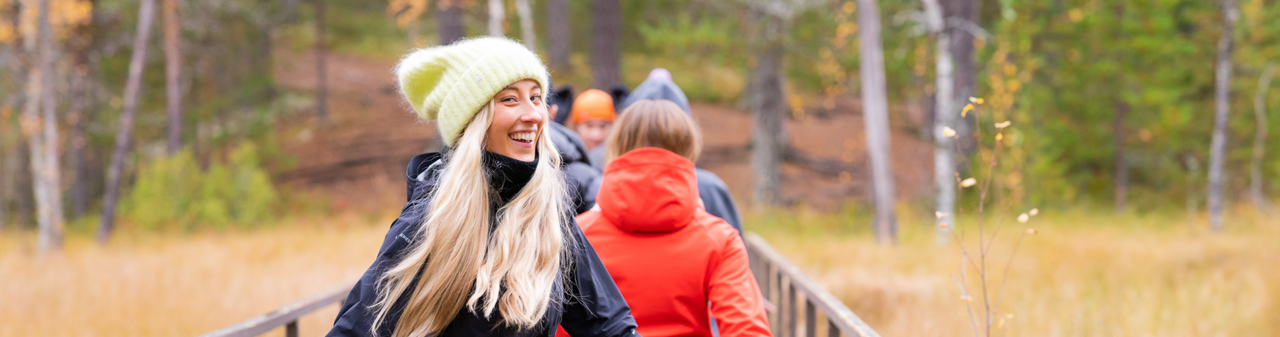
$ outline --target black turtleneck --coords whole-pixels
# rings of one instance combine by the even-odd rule
[[[485,151],[483,157],[483,164],[488,173],[490,187],[499,195],[499,205],[504,205],[508,202],[529,182],[536,170],[537,164],[537,156],[532,162],[526,162],[491,152]]]

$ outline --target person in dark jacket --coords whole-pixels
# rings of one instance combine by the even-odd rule
[[[579,135],[562,124],[558,123],[548,123],[547,130],[550,134],[552,141],[561,155],[562,165],[575,213],[580,214],[589,210],[595,205],[595,199],[603,172],[591,165],[587,152],[587,147]],[[564,106],[566,99],[557,93],[553,98],[547,101],[549,113],[552,119],[558,120],[561,115],[569,115],[568,110],[563,114],[558,113]],[[550,80],[547,85],[554,85]],[[556,92],[557,88],[548,91]]]
[[[490,37],[462,41],[448,46],[418,50],[402,59],[396,70],[402,93],[422,118],[434,120],[447,147],[443,153],[422,154],[412,159],[407,170],[408,201],[388,232],[373,264],[360,278],[344,302],[328,336],[552,336],[559,325],[575,336],[636,336],[636,326],[629,307],[590,244],[573,220],[559,161],[546,126],[551,122],[542,98],[547,73],[535,54],[512,40]]]
[[[707,212],[725,220],[741,234],[742,228],[742,221],[736,205],[726,184],[716,174],[697,167],[697,187]],[[650,99],[667,100],[673,102],[684,111],[691,114],[689,102],[685,94],[670,78],[670,73],[660,67],[652,71],[649,78],[632,91],[623,104],[624,109],[638,101]],[[603,151],[600,151],[599,158],[595,157],[590,158],[594,164],[597,159],[602,169],[604,164]]]

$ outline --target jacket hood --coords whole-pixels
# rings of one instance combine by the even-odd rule
[[[585,144],[581,139],[579,135],[571,130],[567,127],[557,123],[546,123],[546,128],[553,143],[560,154],[564,165],[567,165],[574,162],[582,162],[591,164],[588,158]]]
[[[650,78],[642,83],[632,92],[627,96],[622,106],[623,110],[639,100],[651,99],[666,100],[672,101],[687,113],[691,113],[689,102],[687,97],[681,88],[672,81],[660,78]]]
[[[632,232],[668,232],[680,229],[692,222],[697,211],[699,198],[695,168],[692,162],[672,152],[658,148],[640,148],[618,157],[607,165],[597,201],[603,216],[623,231]]]

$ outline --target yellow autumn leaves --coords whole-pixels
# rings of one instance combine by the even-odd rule
[[[83,0],[53,0],[49,5],[49,21],[54,33],[53,37],[58,40],[64,40],[71,34],[72,28],[88,23],[91,17],[93,5],[91,2]],[[19,21],[16,31],[10,19],[14,17],[10,11],[13,7],[0,8],[0,43],[6,43],[14,41],[25,35],[29,38],[34,38],[37,29],[38,3],[32,0],[20,0],[22,11],[17,17]]]

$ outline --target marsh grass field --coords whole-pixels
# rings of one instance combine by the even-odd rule
[[[1280,243],[1280,222],[1242,209],[1233,212],[1225,234],[1211,234],[1201,219],[1190,219],[1184,214],[1109,215],[1098,212],[1045,210],[1026,225],[995,217],[1001,229],[989,253],[989,290],[1004,289],[991,334],[997,336],[1272,336],[1280,334]],[[7,231],[0,234],[0,336],[161,336],[194,335],[226,326],[343,282],[355,279],[370,263],[394,214],[351,213],[294,218],[257,230],[167,234],[122,232],[108,247],[96,246],[90,233],[71,233],[64,254],[42,257],[34,256],[34,233]],[[757,232],[885,336],[970,336],[974,330],[953,277],[961,276],[961,257],[957,244],[937,246],[928,217],[904,217],[898,246],[877,246],[867,226],[866,214],[793,209],[746,213],[747,230]],[[337,309],[330,307],[301,320],[301,333],[313,336],[325,333]],[[975,314],[982,310],[976,269],[965,268]],[[1030,227],[1038,233],[1024,237],[1006,280],[999,275],[1014,243]],[[970,248],[977,244],[971,218],[960,222]],[[923,213],[904,209],[900,214]]]

